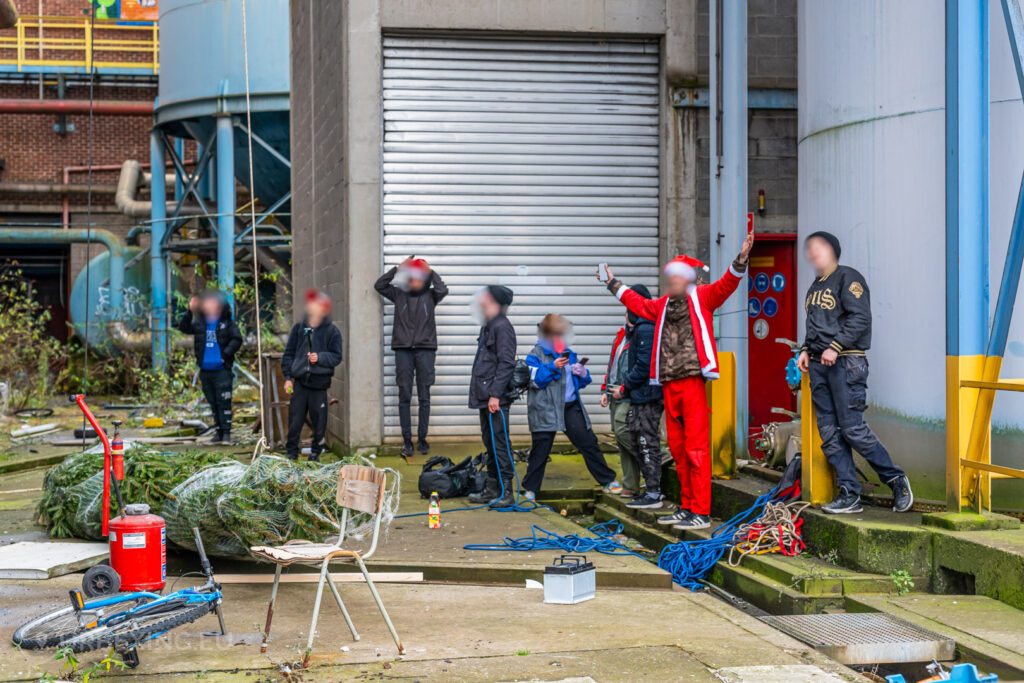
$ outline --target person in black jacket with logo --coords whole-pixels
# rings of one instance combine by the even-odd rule
[[[397,267],[389,269],[375,283],[375,290],[395,305],[391,344],[395,354],[396,380],[399,391],[399,414],[403,440],[402,455],[407,457],[413,454],[411,422],[411,402],[413,381],[415,376],[418,406],[417,445],[419,451],[424,454],[429,453],[428,435],[430,407],[430,389],[435,379],[435,359],[437,344],[435,309],[448,293],[448,288],[435,270],[431,269],[426,260],[410,257]]]
[[[487,464],[488,476],[485,491],[469,496],[470,502],[477,504],[490,503],[492,507],[507,507],[513,505],[516,499],[514,467],[508,430],[510,398],[508,392],[515,367],[517,343],[514,327],[505,315],[513,299],[513,291],[501,285],[490,285],[479,292],[474,302],[482,326],[478,340],[478,347],[471,371],[468,407],[479,411],[482,439],[488,454]]]
[[[630,406],[626,417],[636,461],[645,481],[646,491],[642,494],[638,493],[626,506],[635,509],[657,509],[663,506],[663,497],[659,490],[662,468],[662,457],[660,433],[661,421],[664,408],[661,387],[650,383],[650,370],[655,340],[655,323],[629,311],[627,362],[628,370],[620,386],[614,389],[612,396],[617,399],[629,398]],[[630,286],[632,290],[647,299],[651,298],[646,286],[639,284]]]
[[[212,443],[229,444],[232,424],[232,403],[233,379],[232,368],[235,354],[242,345],[242,336],[232,317],[232,312],[222,293],[210,290],[199,297],[192,297],[189,303],[189,309],[177,325],[177,330],[194,336],[194,351],[200,369],[199,373],[202,390],[211,410],[216,430]]]
[[[318,461],[324,447],[328,402],[327,391],[330,386],[335,369],[342,359],[342,336],[329,317],[331,302],[325,293],[315,289],[306,291],[305,318],[291,329],[281,361],[282,370],[285,380],[285,392],[291,394],[289,409],[289,424],[286,445],[286,457],[297,461],[301,431],[308,415],[313,430],[309,461]]]
[[[838,237],[820,230],[805,239],[805,254],[816,275],[805,297],[806,335],[797,363],[801,370],[810,374],[810,383],[823,450],[836,472],[839,492],[833,501],[822,507],[828,513],[857,513],[862,511],[860,496],[861,490],[851,449],[855,449],[893,491],[894,511],[903,512],[910,510],[914,500],[909,481],[903,470],[894,464],[888,451],[865,421],[868,363],[865,352],[869,349],[871,340],[870,292],[863,276],[856,269],[838,264],[841,248]]]

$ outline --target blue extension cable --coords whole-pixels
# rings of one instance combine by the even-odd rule
[[[674,582],[692,590],[704,588],[700,581],[734,544],[733,537],[737,528],[743,524],[760,516],[766,504],[775,500],[779,492],[777,487],[758,498],[753,505],[722,524],[706,539],[679,542],[663,547],[658,558],[658,566],[671,574]]]
[[[507,537],[499,544],[468,544],[463,547],[467,550],[506,551],[526,551],[559,550],[569,553],[596,552],[611,555],[633,555],[645,560],[647,559],[631,550],[613,537],[623,532],[623,526],[616,518],[587,528],[595,537],[589,538],[574,534],[560,535],[535,525],[531,525],[531,536],[515,538]],[[512,467],[516,485],[516,500],[511,506],[490,508],[502,512],[525,512],[541,508],[555,511],[549,506],[522,498],[521,485],[513,460]],[[503,412],[499,410],[503,425],[503,433],[510,458],[512,451],[507,423]],[[447,512],[475,510],[490,507],[490,502],[479,505],[452,509]],[[488,419],[493,450],[497,458],[496,442],[492,420]],[[505,487],[500,468],[496,468],[501,489],[499,498],[504,497]],[[398,515],[394,519],[427,515],[421,512]]]

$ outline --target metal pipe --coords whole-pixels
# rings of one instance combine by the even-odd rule
[[[47,183],[7,182],[0,182],[0,192],[32,194],[85,194],[90,191],[99,194],[111,194],[116,192],[116,186],[111,184],[93,185],[81,184]]]
[[[51,228],[8,228],[0,231],[0,244],[28,244],[49,243],[64,244],[98,242],[106,247],[109,253],[109,274],[111,319],[120,319],[123,309],[123,298],[125,259],[125,249],[121,238],[109,230],[77,228],[73,229]]]
[[[11,114],[90,114],[90,100],[47,100],[2,98],[0,102],[0,113]],[[94,101],[91,108],[94,115],[124,116],[153,116],[153,103],[145,101],[108,101]]]
[[[219,287],[225,295],[229,305],[233,306],[235,217],[236,204],[234,162],[234,128],[231,116],[224,115],[217,117],[217,141],[216,145],[217,169],[217,211],[219,215],[218,222],[218,238],[217,265]]]
[[[152,212],[152,201],[137,200],[135,196],[139,185],[149,183],[152,187],[152,174],[142,172],[140,162],[133,160],[125,160],[121,166],[121,171],[115,193],[115,203],[120,211],[128,216],[136,218],[150,217]],[[174,202],[167,202],[165,211],[169,210],[173,212],[178,205]],[[163,181],[165,188],[169,177],[173,183],[174,174],[164,175]]]
[[[166,230],[166,187],[164,173],[152,174],[150,211],[151,225],[151,245],[150,249],[151,267],[152,353],[152,365],[155,371],[165,370],[168,353],[168,320],[165,258],[163,252],[163,243]],[[155,169],[164,168],[166,163],[166,153],[160,132],[154,130],[150,134],[150,166]]]

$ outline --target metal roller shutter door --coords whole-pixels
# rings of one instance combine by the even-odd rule
[[[536,324],[546,312],[560,312],[575,322],[575,349],[586,358],[596,383],[583,394],[595,426],[607,429],[608,414],[598,406],[600,380],[604,373],[611,339],[623,320],[623,309],[593,277],[595,264],[606,259],[625,280],[657,286],[659,195],[659,49],[657,41],[534,41],[476,38],[389,36],[384,37],[383,104],[382,232],[384,267],[392,267],[411,253],[428,259],[452,289],[437,311],[439,342],[436,383],[432,392],[432,435],[479,435],[478,415],[467,408],[467,387],[479,329],[468,314],[471,297],[484,284],[501,283],[516,292],[510,316],[517,330],[520,357],[525,355],[535,342]],[[384,421],[386,438],[400,437],[393,355],[389,347],[393,308],[389,303],[384,310]],[[512,408],[513,433],[526,433],[525,400]]]

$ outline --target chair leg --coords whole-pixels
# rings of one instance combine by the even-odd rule
[[[338,588],[328,572],[327,579],[327,584],[332,591],[355,641],[359,641],[360,637],[355,628],[353,622],[345,605],[344,604]]]
[[[265,653],[267,649],[267,645],[271,626],[281,573],[282,573],[282,565],[278,564],[275,570],[275,575],[270,600],[268,607],[266,622],[261,645],[261,653]]]
[[[307,660],[311,651],[319,615],[320,606],[329,563],[325,560],[323,563],[318,584],[311,623],[307,642],[305,659]]]
[[[398,649],[399,655],[404,655],[405,651],[395,628],[392,623],[384,605],[364,563],[361,557],[356,556],[357,562],[362,572],[373,597],[394,640]]]

